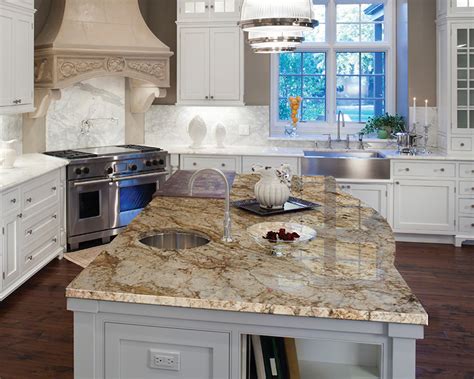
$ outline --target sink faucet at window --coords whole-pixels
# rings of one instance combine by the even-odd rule
[[[193,173],[189,182],[188,189],[190,195],[192,196],[193,188],[195,180],[201,173],[208,171],[217,173],[223,180],[225,184],[225,202],[224,225],[224,233],[222,241],[229,243],[233,241],[231,230],[231,226],[232,222],[231,223],[230,206],[230,188],[229,183],[225,174],[221,170],[212,168],[205,169],[201,169]]]
[[[345,127],[345,116],[343,112],[341,111],[339,111],[337,115],[337,137],[336,141],[339,142],[341,142],[341,118],[342,120],[342,127]]]

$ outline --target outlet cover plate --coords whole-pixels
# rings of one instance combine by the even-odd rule
[[[180,371],[180,353],[178,352],[166,351],[151,349],[149,351],[149,362],[150,368],[157,369],[161,369],[175,371]]]

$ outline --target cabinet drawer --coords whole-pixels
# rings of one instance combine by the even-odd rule
[[[29,247],[24,248],[23,251],[21,261],[22,269],[21,267],[22,274],[32,269],[38,265],[44,258],[58,250],[60,246],[60,235],[59,228],[56,228],[43,233],[43,235],[36,239],[33,244]]]
[[[23,212],[28,216],[41,210],[59,201],[59,186],[60,184],[58,176],[56,172],[54,175],[49,175],[34,181],[24,188],[22,195]]]
[[[474,199],[459,199],[459,209],[458,207],[459,213],[468,214],[474,214]]]
[[[451,149],[454,151],[472,151],[472,139],[468,137],[456,137],[451,139]]]
[[[45,233],[49,230],[59,227],[59,205],[57,204],[52,207],[29,218],[24,222],[22,227],[23,245],[28,246]]]
[[[474,235],[474,218],[466,217],[460,217],[459,220],[459,231],[465,233],[469,234]]]
[[[16,211],[19,209],[20,205],[20,191],[17,187],[16,189],[11,190],[2,195],[2,206],[3,212],[7,213],[11,212]]]
[[[394,162],[394,176],[397,177],[440,177],[440,178],[444,177],[448,178],[455,177],[456,173],[456,165],[453,163],[435,162],[437,163],[413,162]]]
[[[474,195],[474,181],[461,181],[459,187],[459,194],[462,195]]]
[[[239,157],[231,156],[182,156],[181,169],[188,170],[197,170],[205,168],[214,168],[219,169],[225,171],[233,171],[240,172],[240,166]]]
[[[294,157],[279,157],[257,156],[244,156],[242,160],[242,172],[247,173],[252,172],[252,166],[257,165],[268,166],[276,168],[284,164],[289,164],[291,168],[293,174],[299,174],[299,169],[298,158]]]
[[[460,164],[459,175],[462,178],[474,178],[474,164],[462,163],[464,164]]]

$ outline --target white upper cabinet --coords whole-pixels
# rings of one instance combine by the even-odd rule
[[[451,17],[464,17],[469,16],[474,14],[474,0],[437,0],[437,13],[438,17],[450,16]]]
[[[34,72],[33,60],[34,58],[34,48],[33,44],[34,38],[34,24],[32,3],[28,1],[16,1],[0,0],[0,49],[1,53],[0,58],[0,114],[29,112],[33,110]]]
[[[237,27],[197,27],[179,26],[178,31],[179,38],[178,55],[178,104],[187,105],[213,106],[228,105],[243,105],[243,32]]]
[[[178,0],[178,22],[188,22],[220,20],[223,21],[238,21],[240,17],[240,12],[241,0]]]

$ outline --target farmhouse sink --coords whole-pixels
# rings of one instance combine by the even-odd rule
[[[390,179],[390,160],[385,157],[382,153],[374,151],[313,151],[304,151],[304,158],[302,158],[302,164],[301,171],[302,175],[313,176],[332,176],[339,179],[348,179],[381,180]]]
[[[169,250],[182,250],[194,248],[202,246],[208,244],[210,241],[210,239],[202,235],[192,232],[170,231],[159,233],[146,237],[140,240],[141,243],[158,249]]]

